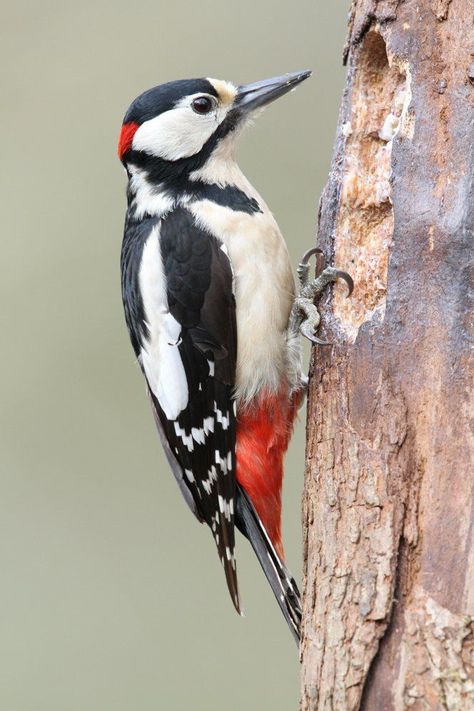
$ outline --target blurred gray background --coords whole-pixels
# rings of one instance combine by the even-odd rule
[[[121,118],[131,100],[145,88],[178,77],[211,76],[241,83],[310,67],[315,75],[295,92],[272,105],[241,140],[240,165],[272,208],[288,242],[294,264],[313,240],[317,201],[327,175],[344,73],[341,62],[349,1],[307,0],[292,2],[241,0],[237,3],[85,0],[77,2],[43,0],[5,5],[2,14],[2,274],[0,282],[3,332],[0,478],[0,708],[4,711],[35,711],[278,710],[297,709],[299,665],[295,645],[254,557],[242,538],[238,547],[239,577],[246,615],[242,620],[234,613],[210,534],[191,517],[166,466],[124,324],[119,286],[119,257],[125,202],[125,176],[115,154]],[[301,572],[300,500],[303,480],[304,426],[300,421],[287,462],[284,520],[287,559],[297,578]]]

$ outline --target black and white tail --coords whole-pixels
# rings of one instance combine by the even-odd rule
[[[289,627],[298,645],[299,644],[301,619],[301,605],[300,594],[295,581],[276,551],[259,517],[248,496],[239,484],[236,493],[236,525],[241,532],[250,542],[276,598]]]

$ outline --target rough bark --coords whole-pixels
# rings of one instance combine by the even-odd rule
[[[333,264],[350,272],[357,284],[352,298],[346,299],[343,284],[322,301],[323,334],[334,346],[313,349],[307,427],[307,466],[303,507],[305,546],[304,612],[302,645],[302,710],[474,709],[474,581],[472,347],[474,186],[474,84],[473,0],[356,0],[351,8],[346,55],[348,71],[330,176],[321,200],[318,241]]]

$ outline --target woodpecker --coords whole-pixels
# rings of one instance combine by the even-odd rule
[[[300,333],[321,344],[314,332],[320,320],[314,301],[328,283],[344,277],[351,288],[350,276],[329,266],[312,282],[308,277],[310,250],[299,267],[301,290],[297,296],[287,246],[267,205],[238,167],[235,157],[235,142],[245,124],[260,110],[310,76],[310,71],[302,71],[238,87],[227,81],[205,78],[169,82],[144,92],[133,101],[125,115],[120,134],[118,152],[128,177],[127,208],[121,257],[121,281],[125,316],[133,348],[144,376],[162,446],[186,502],[199,521],[209,525],[225,572],[227,584],[236,611],[241,612],[235,557],[235,527],[249,540],[296,641],[299,637],[301,610],[299,590],[285,563],[281,532],[281,497],[284,457],[307,381],[302,372]]]

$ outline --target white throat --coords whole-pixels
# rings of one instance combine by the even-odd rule
[[[249,189],[253,194],[255,191],[242,172],[236,161],[236,141],[241,130],[240,126],[219,142],[215,149],[202,168],[192,172],[189,177],[191,181],[201,181],[208,184],[215,184],[222,188],[231,185],[238,187],[248,193]]]

